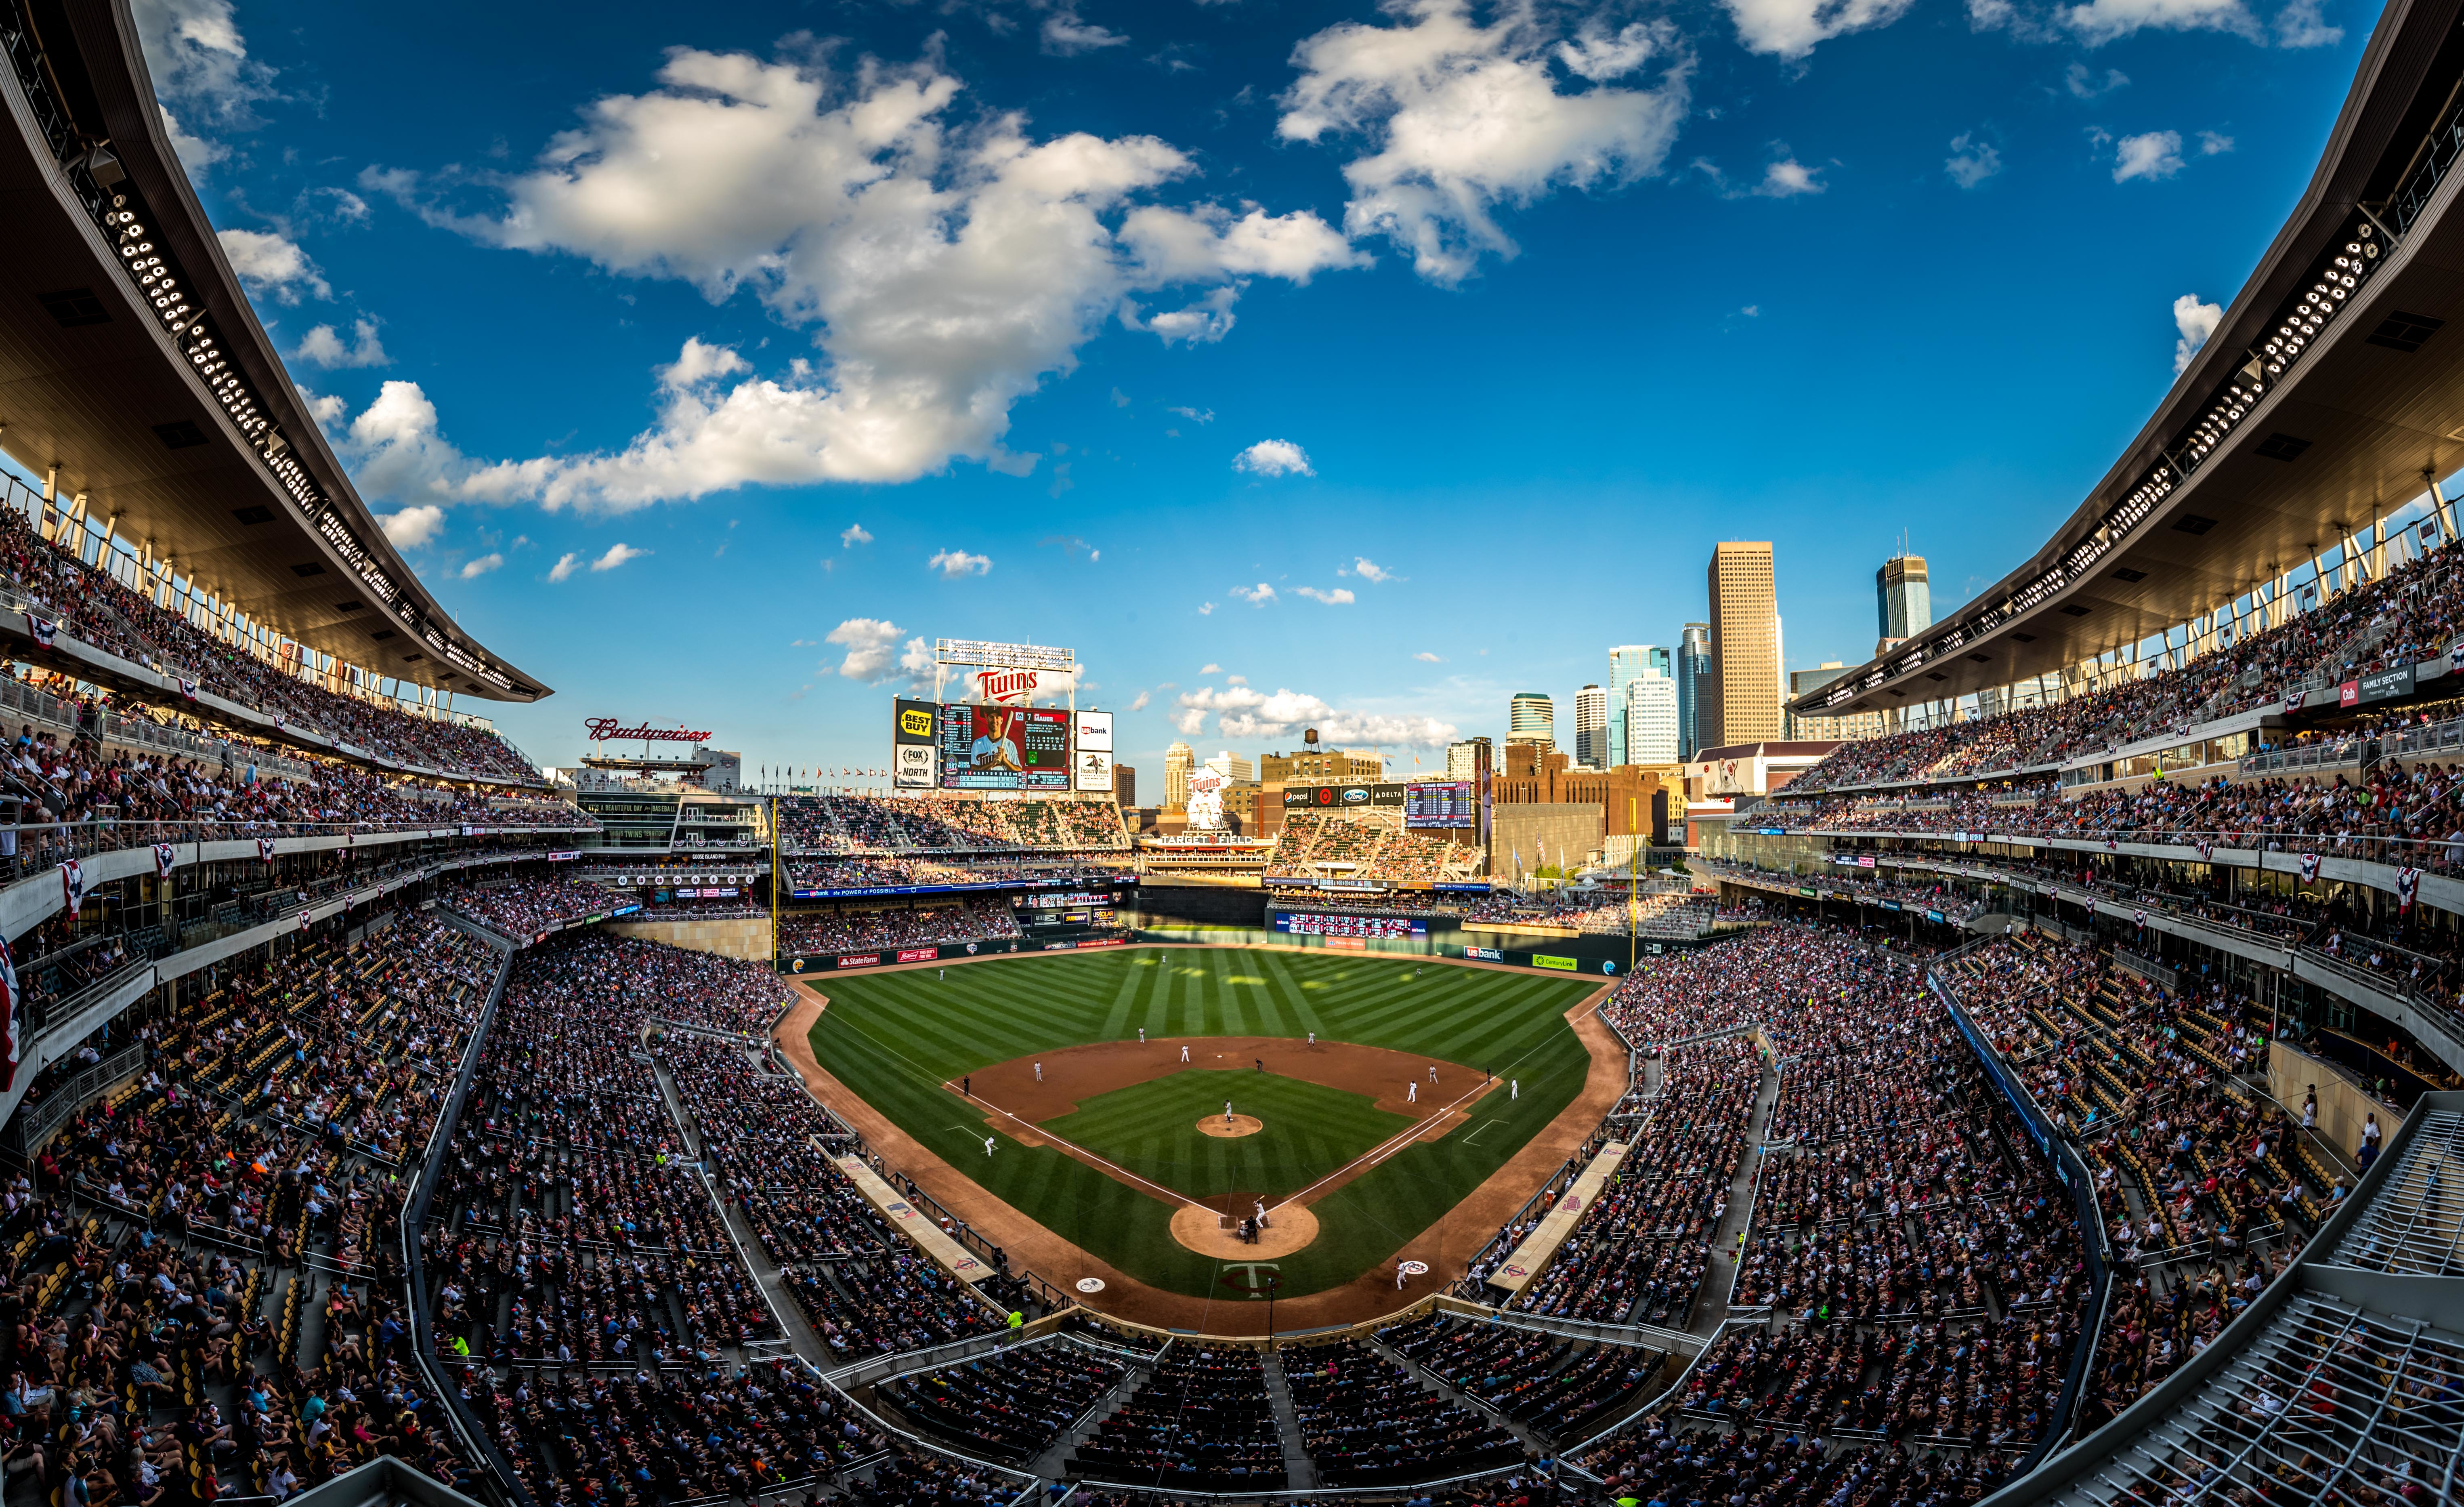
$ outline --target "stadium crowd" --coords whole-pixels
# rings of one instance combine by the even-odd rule
[[[779,946],[783,954],[836,952],[890,947],[922,947],[979,941],[1015,939],[1023,935],[1015,914],[1005,898],[892,908],[786,912],[780,917]]]
[[[25,595],[33,615],[55,625],[58,632],[266,716],[277,724],[315,732],[332,742],[354,745],[398,765],[538,786],[544,783],[537,768],[501,738],[488,730],[336,692],[269,662],[239,642],[211,636],[186,618],[42,537],[16,508],[0,509],[0,575]]]
[[[1127,852],[1131,843],[1117,805],[1111,801],[1028,796],[1012,799],[984,800],[936,793],[893,798],[851,795],[795,795],[779,801],[780,831],[785,852],[813,854],[945,850],[973,852],[1021,850],[1065,853]]]
[[[517,942],[539,940],[550,931],[593,915],[605,915],[621,907],[638,907],[636,897],[559,876],[550,878],[480,878],[449,888],[441,901],[501,936]]]

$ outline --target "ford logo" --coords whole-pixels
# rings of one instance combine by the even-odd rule
[[[1343,790],[1342,799],[1348,804],[1358,804],[1367,802],[1370,798],[1370,792],[1364,788],[1353,787]]]

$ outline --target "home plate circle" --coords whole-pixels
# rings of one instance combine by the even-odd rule
[[[1197,1128],[1206,1136],[1221,1139],[1235,1139],[1256,1134],[1263,1130],[1263,1122],[1255,1117],[1236,1114],[1228,1117],[1219,1115],[1206,1117],[1198,1122]]]
[[[1107,1285],[1103,1279],[1092,1277],[1085,1277],[1078,1280],[1075,1285],[1076,1289],[1083,1294],[1092,1295],[1102,1292]]]
[[[1426,1274],[1430,1269],[1426,1263],[1416,1260],[1407,1260],[1399,1263],[1398,1270],[1407,1276],[1415,1276]]]

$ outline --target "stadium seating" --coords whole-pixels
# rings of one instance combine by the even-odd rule
[[[1266,1391],[1260,1353],[1250,1349],[1180,1344],[1169,1350],[1151,1375],[1120,1407],[1103,1419],[1094,1436],[1077,1447],[1066,1466],[1068,1475],[1101,1481],[1142,1483],[1200,1492],[1282,1490],[1288,1481],[1278,1428]]]
[[[315,731],[333,742],[352,744],[401,765],[540,787],[544,778],[520,753],[493,732],[337,693],[267,662],[241,646],[210,636],[181,615],[156,606],[152,599],[39,537],[24,513],[0,508],[0,577],[24,594],[34,612],[56,624],[58,632],[127,660],[191,682],[199,689],[257,712],[279,724]]]
[[[1118,808],[1112,801],[1026,797],[1013,800],[979,800],[936,793],[897,799],[846,795],[801,795],[781,798],[778,809],[783,851],[803,854],[1028,852],[1046,853],[1127,853],[1131,843]]]
[[[895,947],[920,947],[975,941],[1016,939],[1022,932],[1007,900],[969,900],[910,908],[857,909],[784,913],[780,919],[779,944],[782,955]]]

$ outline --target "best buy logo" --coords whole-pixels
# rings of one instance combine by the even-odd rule
[[[916,737],[928,737],[933,733],[934,718],[930,710],[904,710],[899,713],[900,731],[905,735]]]

